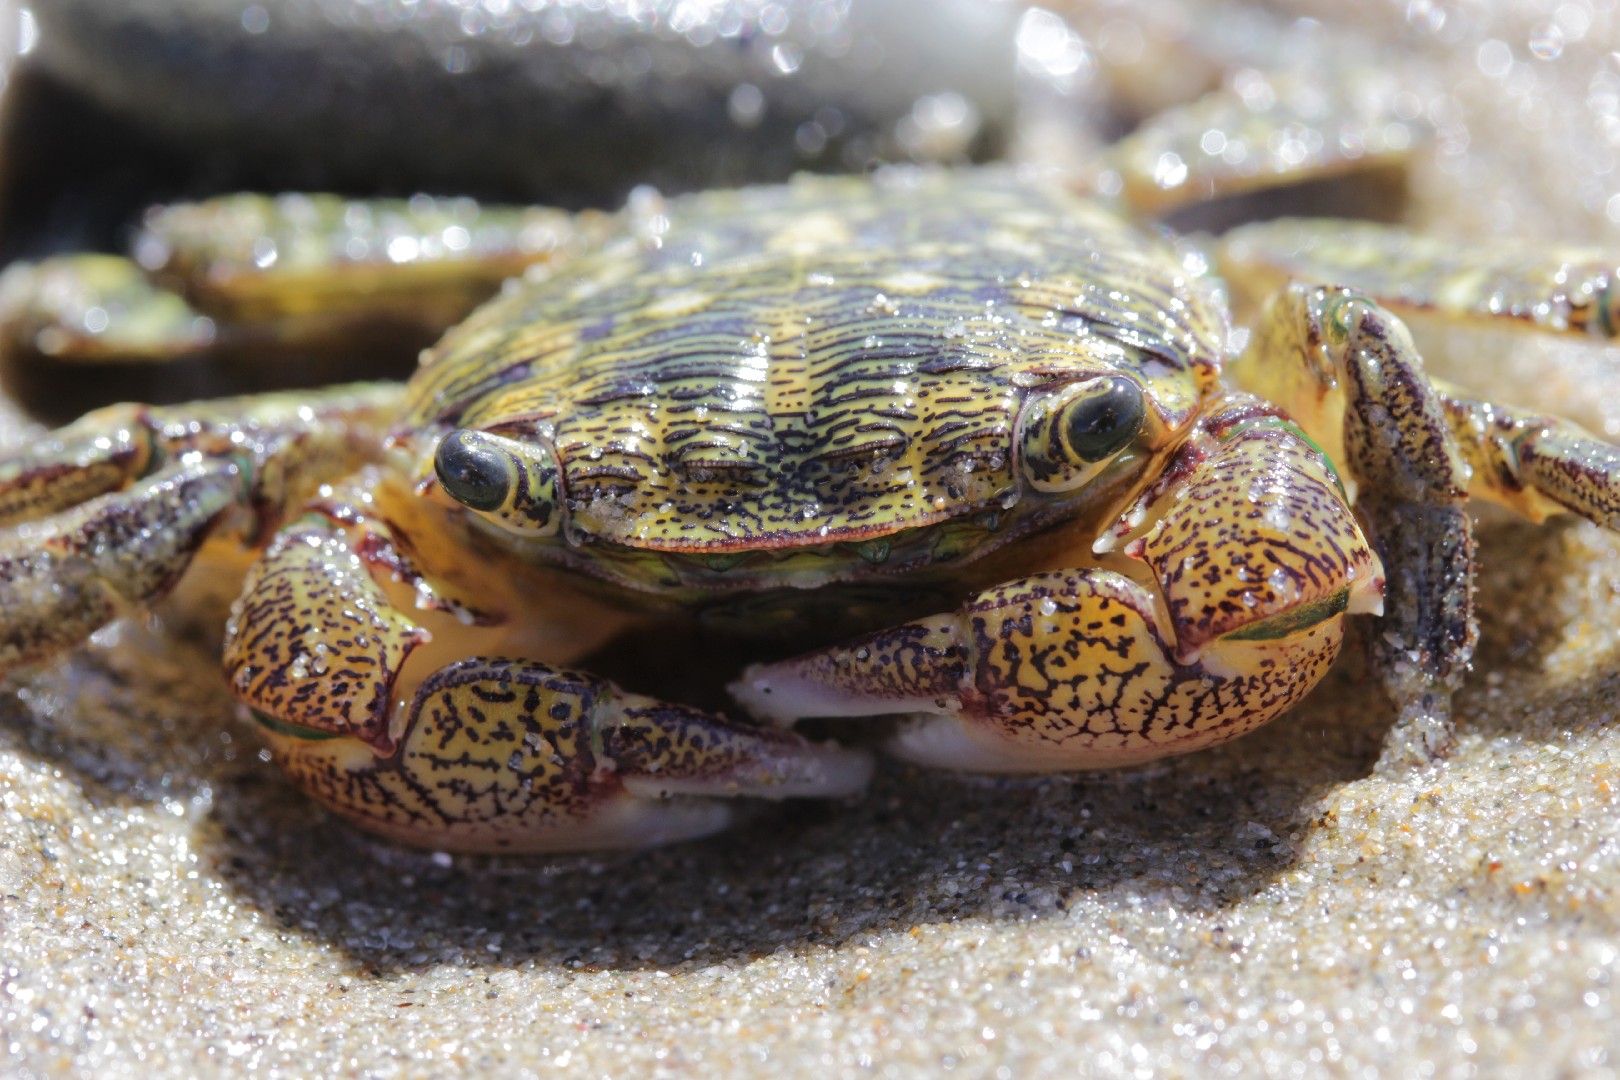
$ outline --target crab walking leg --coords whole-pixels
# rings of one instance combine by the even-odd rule
[[[1401,315],[1433,314],[1446,320],[1480,322],[1614,341],[1620,334],[1620,255],[1600,248],[1539,243],[1532,245],[1497,239],[1488,244],[1466,243],[1418,235],[1401,228],[1370,223],[1311,219],[1284,219],[1238,227],[1224,236],[1218,250],[1220,266],[1238,301],[1255,306],[1291,281],[1330,282],[1356,290]]]
[[[1374,299],[1393,312],[1613,341],[1620,338],[1620,254],[1593,247],[1548,245],[1464,244],[1416,235],[1399,228],[1363,223],[1287,219],[1241,227],[1226,235],[1219,252],[1221,268],[1237,293],[1255,305],[1257,297],[1284,289],[1288,281],[1333,281]],[[1620,528],[1620,449],[1565,419],[1476,399],[1445,381],[1435,379],[1439,409],[1470,469],[1469,496],[1496,502],[1537,521],[1557,512],[1570,511],[1609,528]],[[1245,377],[1265,379],[1289,401],[1322,400],[1323,378],[1286,365],[1263,370],[1252,364]],[[1294,380],[1279,388],[1278,377]]]
[[[0,671],[80,644],[95,629],[162,596],[176,583],[206,538],[229,529],[250,540],[321,481],[379,453],[378,417],[398,391],[393,387],[359,386],[310,395],[236,399],[195,408],[157,409],[121,405],[91,415],[0,462],[0,551]]]
[[[0,459],[0,526],[44,517],[98,496],[116,492],[185,456],[233,461],[261,474],[251,477],[256,499],[293,501],[285,484],[295,482],[303,489],[348,474],[358,462],[376,457],[387,418],[396,411],[402,388],[393,383],[362,383],[305,392],[252,395],[175,406],[115,405],[93,411]]]
[[[1377,561],[1365,543],[1327,461],[1284,420],[1246,397],[1229,399],[1166,471],[1183,479],[1149,491],[1121,523],[1125,554],[1141,561],[1155,586],[1113,569],[1069,569],[1034,575],[981,592],[956,611],[892,628],[838,646],[749,670],[731,690],[753,713],[784,723],[805,717],[912,714],[894,743],[898,754],[927,764],[973,770],[1031,772],[1116,766],[1199,749],[1245,734],[1294,705],[1322,677],[1340,650],[1345,612],[1376,610],[1382,585]]]
[[[49,519],[24,535],[13,532],[0,541],[0,670],[37,660],[81,643],[96,630],[166,592],[188,565],[195,551],[220,517],[243,500],[243,470],[228,461],[166,468],[123,493],[103,497]]]
[[[1408,570],[1391,578],[1407,599],[1391,605],[1391,616],[1409,611],[1425,660],[1437,662],[1445,684],[1453,685],[1472,648],[1468,521],[1456,507],[1465,495],[1496,503],[1537,521],[1559,512],[1572,512],[1605,527],[1620,529],[1620,448],[1563,419],[1473,398],[1445,382],[1427,379],[1404,325],[1380,305],[1342,289],[1311,289],[1294,284],[1274,295],[1248,350],[1230,369],[1241,383],[1284,403],[1362,480],[1360,504],[1369,520],[1388,519],[1377,529],[1384,544],[1408,549]],[[1403,302],[1452,318],[1488,319],[1600,336],[1612,336],[1615,305],[1605,261],[1589,253],[1583,264],[1525,261],[1467,274],[1457,261],[1442,275],[1417,275],[1419,283]],[[1320,266],[1365,285],[1394,289],[1373,266]],[[1448,626],[1449,644],[1432,636]]]
[[[1476,473],[1459,435],[1468,429],[1426,374],[1404,323],[1378,304],[1349,290],[1292,284],[1276,294],[1265,307],[1244,354],[1228,369],[1240,384],[1283,404],[1347,471],[1357,495],[1357,509],[1388,569],[1387,598],[1381,630],[1367,637],[1377,672],[1402,714],[1394,738],[1424,753],[1439,752],[1449,739],[1450,696],[1460,684],[1477,640],[1473,593],[1474,545],[1471,522],[1463,508]]]
[[[1397,176],[1404,167],[1418,126],[1396,108],[1400,85],[1375,58],[1332,55],[1318,57],[1322,62],[1266,74],[1245,66],[1224,86],[1186,104],[1165,109],[1102,154],[1093,184],[1101,194],[1120,197],[1135,212],[1161,216],[1202,202],[1352,173],[1382,172]]]
[[[1604,527],[1620,531],[1620,448],[1596,437],[1580,426],[1561,418],[1469,398],[1437,379],[1442,407],[1458,444],[1472,469],[1469,495],[1502,505],[1538,522],[1560,512],[1574,513]]]
[[[281,532],[252,573],[227,629],[225,665],[234,692],[248,705],[282,767],[318,801],[363,827],[409,844],[465,851],[555,851],[644,846],[702,835],[727,827],[740,809],[723,798],[837,797],[862,791],[871,773],[866,755],[629,693],[592,675],[525,659],[479,654],[435,668],[428,645],[499,648],[512,642],[512,629],[487,616],[460,620],[426,608],[408,612],[394,606],[387,584],[405,568],[386,522],[350,512],[339,521],[315,511]],[[432,595],[431,583],[419,581],[415,592]]]

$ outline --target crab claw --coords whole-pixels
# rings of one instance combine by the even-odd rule
[[[1290,421],[1239,397],[1230,408],[1217,412],[1125,519],[1154,523],[1123,545],[1126,554],[1146,563],[1164,596],[1177,662],[1193,663],[1216,641],[1268,639],[1342,612],[1379,613],[1383,589],[1382,567],[1355,519],[1344,490],[1329,460]]]
[[[384,581],[406,563],[386,524],[371,517],[336,521],[314,512],[281,534],[252,573],[227,629],[226,666],[235,694],[248,706],[282,768],[321,803],[367,829],[418,846],[465,851],[517,852],[639,847],[704,835],[726,827],[740,813],[735,797],[845,796],[865,789],[871,760],[859,752],[624,692],[602,678],[529,660],[476,655],[435,668],[428,652],[464,640],[473,648],[511,640],[500,627],[440,618],[429,632],[433,612],[395,608]]]
[[[1051,571],[980,592],[956,611],[883,630],[845,644],[749,670],[731,691],[753,714],[783,723],[814,716],[908,715],[891,748],[903,757],[937,766],[987,771],[1038,772],[1123,765],[1206,747],[1246,733],[1292,706],[1321,679],[1341,647],[1345,612],[1376,608],[1382,574],[1321,454],[1284,422],[1229,414],[1212,421],[1126,521],[1127,551],[1146,564],[1152,579],[1101,568]]]

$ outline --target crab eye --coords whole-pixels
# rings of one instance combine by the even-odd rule
[[[508,458],[483,442],[476,432],[457,431],[441,440],[435,455],[434,466],[440,485],[456,500],[471,509],[482,511],[495,511],[505,502],[512,485],[512,469]]]
[[[1077,489],[1088,482],[1102,464],[1111,460],[1138,437],[1146,418],[1146,401],[1140,388],[1129,379],[1119,376],[1103,376],[1068,385],[1029,401],[1020,419],[1020,446],[1023,469],[1030,483],[1038,490],[1055,492]]]
[[[1141,390],[1131,380],[1116,376],[1096,380],[1087,384],[1087,391],[1068,402],[1062,410],[1062,431],[1069,448],[1078,460],[1088,463],[1097,463],[1110,458],[1136,437],[1145,417],[1145,403]]]
[[[559,528],[559,472],[549,451],[544,447],[478,431],[457,430],[441,439],[433,463],[440,486],[456,501],[506,529],[527,534],[551,535]]]

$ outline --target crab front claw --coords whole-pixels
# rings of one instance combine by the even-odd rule
[[[226,668],[235,694],[248,706],[281,766],[318,801],[368,830],[419,846],[465,851],[511,852],[640,847],[704,835],[725,828],[739,813],[734,797],[842,796],[863,791],[871,771],[867,755],[625,692],[603,678],[531,660],[479,654],[438,666],[444,646],[499,649],[523,643],[501,620],[441,601],[385,522],[349,505],[315,504],[311,513],[282,532],[252,573],[227,629]],[[428,602],[397,602],[399,590]]]
[[[844,644],[750,669],[731,691],[754,714],[784,723],[808,717],[910,714],[891,744],[896,754],[928,765],[981,771],[1042,772],[1124,765],[1202,748],[1242,735],[1294,705],[1321,678],[1341,649],[1344,613],[1379,609],[1383,574],[1326,459],[1290,423],[1235,396],[1206,425],[1097,547],[1120,568],[1065,569],[1033,575],[980,592],[957,610],[878,632]],[[1118,543],[1130,560],[1107,553]]]

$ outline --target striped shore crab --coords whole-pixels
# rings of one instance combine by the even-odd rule
[[[1369,647],[1405,724],[1442,739],[1447,704],[1473,649],[1469,495],[1539,517],[1566,511],[1620,526],[1620,452],[1566,422],[1477,400],[1427,377],[1398,312],[1614,338],[1616,261],[1585,251],[1497,252],[1432,244],[1383,227],[1300,221],[1243,226],[1208,251],[1130,223],[1111,201],[1154,215],[1256,187],[1398,162],[1406,143],[1378,95],[1348,85],[1325,115],[1313,91],[1334,74],[1323,70],[1302,97],[1280,79],[1218,93],[1141,127],[1081,177],[906,169],[675,198],[639,197],[618,217],[543,215],[525,279],[451,330],[410,382],[99,411],[0,461],[0,668],[45,658],[165,594],[195,561],[262,547],[226,629],[226,675],[278,760],[317,800],[365,828],[416,844],[469,851],[556,850],[658,843],[721,829],[746,799],[858,793],[871,767],[865,753],[794,733],[800,718],[893,717],[891,749],[926,764],[1006,773],[1124,765],[1215,744],[1264,724],[1304,696],[1338,656],[1348,615],[1383,613]],[[571,665],[643,626],[710,646],[752,722],[641,695]],[[269,290],[273,331],[238,314],[229,260],[206,263],[172,318],[162,329],[202,353],[229,337],[312,333],[280,317],[344,289]],[[247,262],[297,264],[284,244],[248,235]],[[72,287],[62,294],[77,326],[92,308]],[[373,211],[343,211],[345,228],[371,228]],[[29,343],[50,342],[53,326],[28,325]]]
[[[512,851],[644,844],[708,833],[731,819],[731,796],[833,796],[861,791],[870,768],[864,753],[793,734],[796,718],[906,714],[890,746],[930,765],[993,771],[1053,771],[1131,763],[1222,742],[1262,724],[1304,696],[1338,654],[1347,614],[1386,611],[1374,648],[1387,686],[1410,716],[1441,715],[1471,650],[1469,493],[1539,516],[1564,510],[1620,525],[1620,453],[1567,423],[1477,401],[1430,382],[1390,305],[1614,336],[1609,264],[1545,252],[1497,264],[1376,227],[1260,225],[1231,233],[1219,254],[1228,279],[1279,283],[1231,364],[1229,313],[1200,255],[1059,187],[1004,171],[898,171],[875,178],[821,179],[657,202],[627,213],[622,234],[507,291],[445,336],[410,383],[97,412],[0,464],[0,511],[14,527],[0,558],[4,664],[45,657],[169,589],[200,548],[267,540],[226,629],[226,675],[284,768],[320,802],[367,828],[409,842],[450,849]],[[741,672],[734,694],[761,725],[641,696],[566,665],[652,610],[791,615],[809,594],[848,610],[848,638]]]

